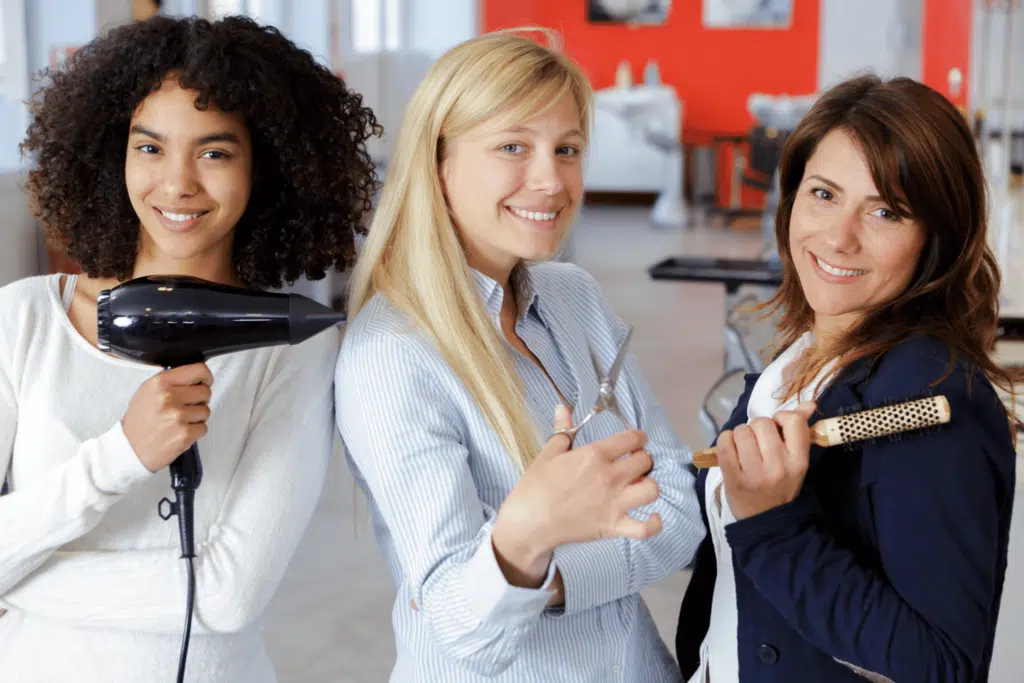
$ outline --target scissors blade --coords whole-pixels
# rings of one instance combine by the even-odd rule
[[[628,355],[628,349],[633,331],[632,325],[628,329],[627,334],[609,371],[607,376],[607,380],[611,386],[615,386],[626,356]]]
[[[586,335],[588,349],[594,370],[600,384],[605,378],[604,372],[598,359],[592,343],[590,341],[589,335]]]

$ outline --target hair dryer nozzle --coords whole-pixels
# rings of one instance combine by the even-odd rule
[[[333,325],[344,322],[346,318],[345,313],[340,313],[309,298],[295,294],[290,294],[289,316],[290,320],[290,327],[289,344],[297,344],[302,342]]]

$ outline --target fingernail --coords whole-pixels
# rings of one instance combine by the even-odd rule
[[[570,414],[566,405],[559,403],[555,406],[556,420],[560,421],[564,421],[568,419]]]

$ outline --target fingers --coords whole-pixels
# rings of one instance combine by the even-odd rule
[[[734,442],[740,469],[745,472],[750,473],[759,472],[762,466],[761,461],[761,454],[758,448],[757,438],[752,428],[745,423],[736,427],[733,433]]]
[[[786,447],[779,432],[778,427],[774,420],[763,418],[757,418],[750,425],[750,429],[753,433],[755,440],[754,446],[757,450],[761,461],[762,474],[770,480],[780,478],[785,471],[787,456]]]
[[[660,491],[656,480],[648,477],[643,477],[636,482],[630,484],[624,488],[618,497],[618,502],[623,513],[633,509],[654,503],[658,498]]]
[[[774,419],[781,429],[784,442],[784,449],[783,458],[787,471],[794,473],[801,473],[806,472],[808,466],[810,446],[810,430],[807,423],[814,410],[814,403],[809,404],[803,404],[793,411],[781,411],[775,414]]]
[[[736,481],[742,476],[742,468],[735,443],[734,431],[727,430],[720,433],[716,442],[716,446],[718,466],[721,468],[723,476],[727,481]]]
[[[208,404],[212,396],[212,390],[207,384],[197,384],[178,388],[175,394],[182,405],[193,405]]]
[[[569,451],[572,447],[572,436],[564,434],[553,434],[542,449],[539,455],[549,457]],[[560,403],[555,405],[554,414],[554,431],[565,429],[569,429],[573,426],[571,413],[567,407]]]
[[[632,482],[648,474],[653,469],[653,459],[647,451],[640,450],[630,454],[614,462],[613,466],[619,481],[628,482]]]
[[[647,435],[643,432],[635,429],[617,433],[612,436],[590,444],[603,457],[610,460],[615,460],[626,454],[642,450],[647,443]]]
[[[650,538],[658,534],[662,529],[662,521],[659,514],[653,513],[645,520],[641,521],[628,516],[625,516],[616,523],[612,529],[612,534],[617,537],[622,537],[638,539],[645,539]]]
[[[213,376],[205,362],[181,366],[167,370],[161,373],[165,381],[174,386],[186,386],[201,383],[211,387],[213,383]]]

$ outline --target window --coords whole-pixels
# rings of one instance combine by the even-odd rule
[[[357,53],[377,52],[398,50],[401,46],[401,27],[400,4],[402,0],[351,0],[352,20],[352,50]]]
[[[209,0],[209,13],[211,17],[221,17],[231,15],[247,15],[259,21],[263,15],[264,7],[264,0]]]

